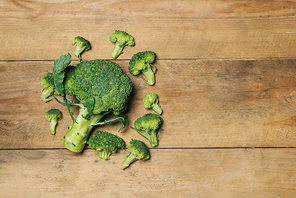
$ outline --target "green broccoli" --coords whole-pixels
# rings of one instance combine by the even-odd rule
[[[60,103],[67,106],[73,121],[72,125],[70,125],[67,132],[61,141],[64,147],[74,152],[81,152],[87,142],[89,134],[93,127],[101,124],[97,124],[104,116],[112,112],[114,115],[118,115],[126,110],[132,88],[132,81],[122,70],[118,64],[108,60],[81,61],[77,66],[67,66],[70,64],[71,58],[70,54],[65,54],[55,61],[55,65],[53,69],[55,79],[55,84],[64,100],[64,103],[56,99]],[[77,104],[71,104],[65,97],[74,95],[78,99],[79,103]],[[72,106],[79,106],[79,113],[75,119],[72,111],[71,110]]]
[[[43,102],[47,102],[51,100],[52,100],[52,98],[48,98],[54,94],[59,95],[59,93],[55,88],[54,84],[53,83],[53,74],[49,72],[41,79],[40,83],[43,87],[41,91],[41,95],[40,97]]]
[[[155,77],[156,67],[151,63],[154,63],[155,59],[156,56],[154,52],[150,51],[145,51],[143,52],[139,52],[133,55],[129,63],[129,71],[132,75],[137,76],[139,75],[148,85],[154,85],[155,83]],[[146,79],[142,76],[141,75],[142,72]],[[154,67],[154,71],[153,72],[152,67]]]
[[[149,94],[149,93],[144,96],[143,101],[144,108],[148,109],[152,109],[157,113],[160,115],[162,114],[162,110],[159,104],[158,97],[158,95],[154,93]]]
[[[98,157],[106,160],[110,159],[110,155],[117,152],[118,148],[122,149],[125,147],[125,143],[123,139],[111,133],[101,131],[97,131],[94,136],[89,139],[88,142],[87,142],[91,149],[95,149],[97,151]]]
[[[128,148],[129,152],[129,153],[126,157],[126,158],[121,164],[121,168],[124,169],[128,167],[129,167],[129,165],[135,161],[139,160],[143,160],[144,161],[149,159],[150,157],[149,149],[147,148],[146,144],[141,141],[133,139],[132,139]]]
[[[126,45],[130,46],[134,46],[135,45],[134,38],[135,37],[133,37],[127,33],[123,31],[117,30],[115,32],[110,35],[109,40],[115,44],[114,50],[112,51],[111,56],[112,58],[116,58],[122,53],[123,49]]]
[[[87,51],[91,49],[91,46],[88,40],[84,39],[83,37],[77,36],[77,38],[76,36],[72,42],[72,45],[75,45],[75,48],[74,55],[79,58],[79,62],[81,62],[81,54],[85,51]]]
[[[55,135],[56,131],[56,127],[58,120],[58,119],[62,118],[62,114],[60,110],[56,109],[49,109],[51,110],[47,111],[45,116],[46,120],[50,122],[50,134]]]
[[[158,141],[159,137],[158,132],[157,130],[159,129],[161,124],[163,123],[163,119],[157,114],[148,113],[137,119],[134,123],[134,127],[130,127],[139,133],[141,135],[148,140],[149,140],[151,146],[156,147],[154,146],[158,146]],[[140,130],[147,132],[145,133],[147,134],[143,134]]]

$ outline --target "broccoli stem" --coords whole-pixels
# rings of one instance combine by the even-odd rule
[[[98,157],[103,159],[108,160],[110,159],[111,152],[103,150],[104,149],[97,149],[97,151]]]
[[[116,58],[121,54],[123,49],[125,46],[126,45],[123,45],[118,42],[116,42],[114,49],[111,54],[112,59],[113,58]]]
[[[153,147],[158,146],[158,142],[157,131],[153,130],[152,131],[146,132],[147,139],[149,140],[151,146]]]
[[[50,134],[55,135],[56,131],[57,119],[51,119],[50,124]]]
[[[129,153],[126,157],[126,158],[121,164],[121,168],[123,169],[127,168],[130,164],[137,160],[136,155],[135,155],[131,153]]]
[[[159,104],[153,104],[152,107],[153,110],[160,115],[162,114],[162,110]]]
[[[149,85],[154,85],[155,83],[155,71],[153,71],[150,65],[151,64],[148,64],[145,70],[142,71],[142,72],[146,78],[146,80],[140,75],[141,78]]]
[[[76,119],[76,122],[73,122],[73,124],[69,126],[68,130],[66,134],[62,139],[61,141],[64,147],[74,152],[80,153],[86,145],[89,135],[90,132],[94,126],[92,125],[94,124],[101,120],[106,114],[95,114],[91,115],[87,120],[84,116],[88,114],[88,109],[85,107],[81,106],[79,110],[79,113]]]
[[[53,99],[51,98],[47,98],[50,97],[52,95],[53,91],[48,89],[44,89],[40,92],[42,92],[40,98],[43,102],[47,102],[51,100]]]
[[[78,56],[79,62],[81,62],[81,54],[85,49],[85,47],[81,47],[77,46],[75,49],[74,54],[77,58]]]

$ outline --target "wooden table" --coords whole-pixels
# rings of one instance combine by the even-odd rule
[[[0,5],[0,192],[0,197],[164,197],[295,197],[296,190],[296,78],[296,20],[295,16],[296,1],[215,0],[209,1],[203,0],[167,1],[161,0],[145,1],[137,0],[121,1],[51,1],[15,1],[1,0]],[[120,164],[128,153],[127,149],[121,150],[111,156],[110,161],[99,160],[94,149],[86,148],[82,154],[75,154],[63,148],[59,141],[64,135],[71,120],[66,108],[53,101],[44,104],[40,99],[40,79],[52,69],[54,60],[68,52],[73,56],[73,66],[78,63],[71,41],[77,36],[83,36],[91,42],[92,49],[82,55],[82,60],[107,59],[117,62],[133,81],[134,89],[130,105],[126,112],[130,126],[140,116],[151,111],[143,108],[141,100],[146,93],[153,92],[158,94],[164,121],[160,135],[159,147],[150,148],[151,156],[149,161],[137,161],[125,170],[121,170]],[[128,63],[133,54],[147,50],[153,51],[157,54],[156,67],[156,83],[153,87],[146,84],[138,77],[131,76],[128,71]],[[123,53],[116,61],[109,56],[115,45],[109,41],[109,35],[116,30],[123,30],[134,36],[136,43],[135,47],[126,47]],[[49,135],[49,124],[44,117],[46,111],[53,107],[61,109],[65,117],[59,121],[56,135]],[[119,123],[95,128],[119,135],[128,143],[132,137],[149,143],[128,126],[121,134],[117,132]]]

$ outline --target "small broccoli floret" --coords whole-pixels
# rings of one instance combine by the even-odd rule
[[[110,155],[113,153],[116,153],[118,149],[122,149],[125,147],[125,143],[123,139],[113,134],[107,132],[99,131],[97,132],[96,132],[94,136],[89,139],[88,142],[87,142],[90,147],[91,148],[96,150],[99,158],[105,159],[106,160],[110,159]]]
[[[115,33],[112,33],[109,38],[109,40],[115,44],[114,50],[112,51],[111,56],[113,58],[117,58],[122,52],[124,47],[127,46],[133,46],[135,45],[134,38],[135,37],[133,37],[127,33],[123,31],[117,30],[116,29]]]
[[[160,115],[162,114],[162,110],[159,104],[158,97],[158,95],[154,93],[149,94],[149,93],[144,96],[143,101],[144,108],[148,109],[152,109],[157,113]]]
[[[148,85],[154,85],[155,83],[155,77],[156,67],[151,63],[154,63],[155,59],[156,56],[154,52],[150,51],[145,51],[143,52],[139,52],[133,55],[129,63],[129,71],[132,75],[137,76],[139,75]],[[145,78],[141,76],[141,74],[142,72],[145,77]],[[154,67],[154,71],[153,72],[152,67]]]
[[[128,167],[129,167],[129,165],[135,161],[139,160],[143,160],[144,161],[149,159],[150,157],[149,149],[147,148],[146,144],[141,141],[133,139],[132,139],[128,148],[129,152],[129,153],[126,157],[126,158],[121,164],[121,168],[124,169]]]
[[[62,114],[60,110],[56,109],[52,109],[48,111],[47,111],[45,116],[46,120],[48,120],[50,123],[50,134],[55,135],[56,131],[56,127],[58,120],[58,119],[62,118]]]
[[[74,55],[79,58],[79,62],[81,62],[81,54],[85,51],[87,51],[91,49],[91,45],[90,45],[89,41],[88,41],[82,37],[78,36],[77,37],[76,36],[72,42],[72,45],[75,45],[75,50]]]
[[[41,91],[41,95],[40,97],[43,102],[47,102],[51,100],[52,100],[52,98],[48,98],[54,94],[59,95],[59,93],[55,88],[53,81],[53,74],[49,72],[41,79],[40,83],[43,87]]]
[[[149,140],[151,146],[156,147],[154,146],[158,146],[158,138],[159,140],[158,132],[157,130],[159,129],[161,124],[163,123],[163,119],[158,115],[156,114],[148,113],[137,119],[134,123],[134,127],[130,127],[139,133],[141,135],[148,140]],[[144,134],[140,131],[144,131],[147,133],[145,134]]]

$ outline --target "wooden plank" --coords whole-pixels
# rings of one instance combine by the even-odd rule
[[[145,94],[153,92],[159,95],[160,104],[164,111],[163,116],[164,122],[160,136],[160,148],[254,147],[295,147],[296,136],[295,131],[295,78],[296,72],[295,65],[296,59],[273,59],[269,60],[157,60],[155,64],[158,69],[156,75],[156,85],[148,86],[138,77],[130,76],[134,84],[134,90],[129,108],[126,113],[131,126],[138,117],[153,111],[144,109],[142,105],[142,99]],[[61,148],[60,140],[64,135],[71,120],[67,112],[66,108],[54,101],[45,104],[39,99],[41,87],[39,83],[41,79],[53,66],[53,61],[17,61],[15,62],[0,62],[0,140],[1,138],[0,149],[37,148]],[[61,109],[64,115],[63,119],[59,122],[56,136],[51,136],[48,131],[49,124],[44,118],[45,112],[53,107]],[[137,138],[146,141],[128,126],[123,133],[117,134],[119,124],[95,128],[98,130],[104,130],[120,135],[127,143],[132,138]],[[116,61],[128,75],[128,61]]]
[[[196,1],[192,0],[182,1],[152,1],[146,2],[135,0],[128,1],[110,1],[106,2],[90,1],[73,2],[65,1],[53,3],[49,3],[42,1],[25,1],[21,2],[3,1],[0,6],[0,32],[1,36],[0,43],[4,47],[0,48],[1,60],[54,60],[61,54],[74,53],[74,47],[70,45],[74,37],[80,35],[91,41],[92,49],[83,55],[83,59],[109,58],[114,46],[109,40],[109,35],[117,29],[126,31],[135,37],[136,47],[126,47],[119,59],[128,59],[137,52],[148,50],[155,51],[160,59],[224,58],[255,58],[278,57],[294,57],[296,52],[295,25],[295,15],[296,1],[281,1],[277,0],[271,1],[223,1],[219,0],[211,1]]]
[[[82,154],[74,154],[64,149],[56,149],[52,150],[0,150],[0,197],[92,197],[96,196],[103,197],[255,197],[293,197],[296,192],[296,178],[295,173],[296,149],[151,149],[151,159],[145,162],[141,161],[134,162],[128,169],[121,170],[120,165],[128,152],[124,150],[112,155],[110,161],[103,161],[97,157],[95,151],[88,149]]]

